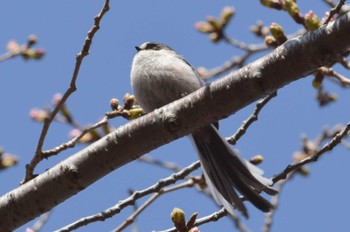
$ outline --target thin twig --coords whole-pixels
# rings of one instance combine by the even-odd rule
[[[223,35],[223,37],[225,41],[233,46],[237,47],[246,51],[245,54],[242,55],[238,57],[235,57],[229,61],[225,62],[225,64],[219,67],[208,70],[200,76],[204,80],[205,80],[218,76],[224,73],[237,66],[238,68],[242,67],[248,58],[254,54],[268,49],[266,45],[264,44],[247,44],[226,36],[227,35]]]
[[[237,40],[229,37],[225,35],[223,35],[223,39],[228,43],[231,45],[246,51],[251,52],[257,52],[262,51],[268,49],[268,48],[265,43],[259,44],[247,44],[243,42]]]
[[[108,123],[108,118],[106,115],[103,119],[91,126],[82,130],[79,135],[75,137],[69,141],[54,148],[50,150],[47,150],[42,152],[42,156],[45,158],[55,155],[69,148],[73,148],[76,144],[83,136],[96,129]]]
[[[172,184],[181,179],[183,179],[193,171],[200,167],[200,162],[196,161],[190,165],[179,172],[175,173],[168,177],[160,180],[155,184],[143,190],[139,191],[135,191],[132,195],[116,204],[116,205],[106,210],[94,215],[88,216],[84,218],[77,220],[77,221],[58,230],[55,232],[64,232],[71,231],[75,229],[79,228],[93,222],[99,221],[103,221],[119,213],[126,207],[134,204],[136,200],[141,198],[147,195],[158,192],[163,188]]]
[[[221,208],[221,209],[209,215],[196,220],[196,221],[194,224],[194,226],[199,226],[210,222],[214,222],[228,215],[228,212],[224,209],[226,208]],[[235,223],[237,229],[242,232],[249,232],[249,228],[248,230],[241,222],[237,216],[232,216]],[[175,227],[173,228],[172,228],[160,231],[153,231],[156,232],[175,232],[177,231]]]
[[[221,208],[221,209],[207,216],[201,218],[196,221],[195,226],[199,226],[210,222],[214,222],[228,215],[228,212],[223,208]],[[241,221],[239,217],[236,215],[231,215],[237,229],[242,232],[249,232],[249,231]]]
[[[1,55],[0,56],[0,63],[12,58],[16,57],[17,56],[25,54],[36,42],[33,42],[30,38],[33,36],[29,36],[27,42],[24,44],[20,46],[18,44],[18,49],[9,51],[8,52]]]
[[[279,204],[279,200],[282,192],[282,189],[285,185],[287,183],[298,173],[296,169],[289,173],[285,179],[278,181],[278,183],[274,186],[275,188],[278,192],[279,193],[273,196],[272,195],[271,201],[270,201],[273,207],[273,210],[265,215],[264,225],[263,226],[262,230],[263,232],[267,232],[271,231],[273,221],[273,217],[277,209]],[[320,135],[313,141],[310,141],[307,137],[303,136],[302,141],[302,152],[305,153],[309,153],[310,151],[314,151],[316,152],[324,141],[334,137],[340,132],[341,132],[344,127],[338,125],[334,127],[334,128],[330,133],[329,131],[331,130],[325,129],[324,129]]]
[[[216,77],[232,69],[235,67],[241,68],[250,57],[256,53],[270,49],[264,43],[258,44],[247,44],[245,43],[229,37],[224,34],[223,37],[224,41],[231,45],[241,49],[245,51],[243,55],[236,57],[233,58],[222,65],[218,67],[208,70],[204,71],[206,72],[200,73],[203,80],[211,79],[210,78]],[[305,29],[301,29],[296,32],[287,36],[288,39],[297,37],[305,33]]]
[[[329,13],[329,15],[324,23],[325,25],[329,23],[332,18],[335,14],[339,14],[341,10],[341,8],[345,3],[346,0],[339,0],[338,4],[334,7],[333,7]]]
[[[116,232],[120,232],[121,231],[134,222],[137,216],[147,208],[153,202],[162,195],[176,190],[191,187],[193,187],[195,183],[194,179],[192,178],[185,182],[179,184],[175,186],[160,190],[160,191],[154,194],[142,205],[131,215],[120,225],[115,229],[112,231]]]
[[[270,201],[273,207],[273,209],[272,211],[265,214],[265,218],[262,230],[262,232],[267,232],[271,231],[273,220],[273,216],[274,216],[279,205],[279,202],[282,190],[286,183],[293,177],[296,172],[294,171],[290,173],[289,173],[286,179],[279,181],[278,184],[276,184],[275,188],[278,192],[279,193],[273,196],[272,197]]]
[[[350,85],[350,79],[349,79],[335,71],[333,68],[327,67],[322,67],[318,69],[325,75],[332,78],[337,80],[341,85],[343,87],[349,87]]]
[[[203,80],[207,80],[211,78],[216,77],[232,69],[237,66],[238,67],[242,67],[247,59],[251,56],[252,53],[248,52],[247,52],[243,55],[238,57],[234,57],[230,60],[226,62],[222,65],[218,67],[214,68],[213,68],[210,70],[205,70],[205,72],[201,73],[201,77]]]
[[[344,128],[345,127],[341,125],[337,125],[332,128],[334,129],[329,129],[325,128],[321,133],[321,134],[316,137],[317,138],[312,141],[310,141],[307,137],[303,136],[302,139],[302,148],[301,155],[303,152],[306,156],[310,151],[314,151],[314,152],[318,151],[324,141],[334,138],[336,136],[341,133]],[[286,178],[287,179],[280,180],[274,187],[278,192],[279,193],[271,197],[271,205],[272,203],[274,210],[266,214],[264,224],[262,230],[264,232],[269,232],[271,229],[273,221],[273,217],[275,213],[279,203],[279,199],[281,195],[282,189],[288,181],[289,181],[298,173],[299,173],[297,168],[289,173],[288,174]],[[344,145],[345,141],[340,142],[342,143]]]
[[[308,157],[297,163],[291,164],[286,167],[283,171],[272,178],[273,183],[275,183],[281,180],[286,179],[288,174],[295,170],[296,170],[306,164],[317,161],[319,157],[320,157],[325,153],[328,151],[332,150],[337,144],[341,143],[342,139],[347,135],[350,129],[350,122],[349,122],[342,131],[336,134],[331,141],[330,141],[326,144],[318,151],[314,154]]]
[[[146,163],[155,165],[176,172],[180,171],[183,168],[181,168],[174,162],[169,162],[158,160],[148,155],[141,156],[138,160]]]
[[[228,138],[227,139],[228,142],[233,145],[244,135],[249,127],[253,122],[258,120],[258,116],[263,107],[273,98],[276,96],[277,96],[277,92],[274,92],[259,102],[257,104],[254,110],[254,111],[249,118],[244,121],[242,125],[233,135]]]
[[[35,154],[30,163],[26,165],[26,173],[22,184],[28,181],[34,177],[33,171],[36,166],[43,158],[42,148],[47,134],[51,124],[55,117],[72,93],[76,91],[76,82],[83,59],[89,54],[90,48],[94,37],[96,33],[99,29],[101,20],[105,14],[109,9],[109,0],[105,0],[104,6],[98,15],[94,19],[94,23],[92,27],[88,33],[88,35],[81,50],[76,57],[76,62],[72,77],[69,88],[67,89],[62,98],[50,115],[49,117],[44,120],[43,128],[36,148]]]

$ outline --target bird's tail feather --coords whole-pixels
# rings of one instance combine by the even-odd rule
[[[211,125],[206,127],[202,128],[191,134],[192,141],[197,149],[205,178],[213,196],[217,203],[224,206],[229,213],[233,214],[233,208],[236,207],[244,216],[248,217],[247,211],[242,201],[238,195],[237,191],[253,204],[257,208],[264,212],[269,212],[272,208],[271,203],[258,194],[263,191],[272,196],[278,192],[269,186],[271,183],[270,179],[264,178],[260,169],[246,161],[240,158],[239,154],[227,143],[225,139],[220,136],[214,125]]]

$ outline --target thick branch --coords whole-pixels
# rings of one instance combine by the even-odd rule
[[[112,171],[156,148],[183,136],[200,127],[231,115],[245,106],[293,81],[305,76],[321,66],[333,64],[350,45],[350,13],[343,16],[335,22],[303,36],[291,40],[277,48],[270,54],[223,78],[214,82],[190,95],[127,124],[106,136],[35,178],[0,198],[0,231],[11,231],[23,224],[54,207]]]

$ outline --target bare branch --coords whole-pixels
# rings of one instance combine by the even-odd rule
[[[37,37],[34,35],[29,35],[25,44],[21,45],[19,45],[16,41],[12,40],[8,42],[7,47],[8,52],[4,53],[5,54],[0,54],[0,63],[12,58],[19,56],[21,56],[26,60],[31,59],[35,59],[37,60],[42,58],[45,54],[45,50],[43,49],[31,49],[33,45],[37,44]]]
[[[198,71],[200,75],[203,80],[206,80],[210,78],[218,76],[228,71],[237,66],[239,68],[243,66],[247,60],[249,58],[254,54],[268,49],[265,44],[246,44],[244,43],[228,37],[224,35],[224,40],[228,43],[232,45],[241,49],[245,50],[245,54],[242,55],[238,57],[234,57],[234,58],[228,61],[223,65],[216,68],[214,68],[210,70],[205,70],[205,72]]]
[[[132,195],[116,204],[116,205],[104,211],[97,214],[86,217],[77,221],[58,230],[55,232],[64,232],[71,231],[87,224],[98,221],[103,221],[121,212],[122,209],[130,205],[134,204],[136,200],[141,198],[152,193],[156,193],[160,191],[165,187],[176,182],[181,179],[183,179],[193,171],[200,167],[199,161],[193,163],[179,172],[175,173],[168,177],[159,181],[155,184],[143,190],[139,191],[135,191]]]
[[[227,211],[223,208],[221,208],[221,209],[209,215],[196,220],[196,221],[194,224],[194,226],[199,226],[210,222],[214,222],[228,215]],[[238,216],[234,215],[232,215],[233,220],[237,229],[242,232],[250,232],[240,220]],[[155,231],[158,232],[175,232],[177,231],[176,228],[172,228],[161,231]]]
[[[341,10],[341,8],[345,3],[346,0],[339,0],[338,4],[334,7],[333,7],[329,13],[329,16],[328,17],[324,23],[324,24],[328,24],[335,14],[339,14]]]
[[[341,143],[342,139],[347,135],[350,129],[350,121],[343,130],[335,135],[331,141],[330,141],[326,144],[317,152],[313,155],[312,155],[297,163],[288,165],[283,171],[272,178],[273,183],[275,183],[281,180],[286,179],[288,174],[301,167],[306,164],[317,161],[319,157],[320,157],[328,151],[331,151],[334,147],[340,143]]]
[[[235,67],[241,68],[251,56],[259,52],[266,51],[271,48],[268,47],[264,44],[247,44],[234,39],[229,37],[224,34],[223,37],[224,41],[225,41],[233,46],[237,47],[244,50],[245,52],[244,54],[240,56],[236,56],[226,62],[222,65],[218,67],[207,70],[204,68],[198,68],[198,72],[203,80],[205,80],[209,79],[213,77],[216,77],[226,72],[227,72]],[[305,29],[301,29],[296,32],[290,35],[288,35],[288,38],[291,39],[301,35],[305,34]]]
[[[349,87],[350,85],[350,79],[349,79],[333,70],[332,68],[328,67],[321,67],[319,70],[325,75],[329,77],[331,77],[335,79],[344,87]]]
[[[134,222],[137,216],[149,206],[153,202],[159,197],[164,194],[169,193],[176,190],[184,188],[193,187],[195,183],[194,180],[195,179],[189,179],[188,181],[181,183],[175,186],[164,189],[163,189],[159,191],[153,195],[142,205],[131,215],[120,225],[115,229],[112,231],[116,232],[120,232],[121,231]]]
[[[233,38],[231,38],[225,35],[223,35],[223,39],[228,43],[231,45],[246,51],[252,53],[253,53],[265,50],[269,48],[263,43],[264,44],[247,44],[243,42],[237,40]]]
[[[181,170],[181,169],[176,163],[172,162],[167,162],[158,160],[148,155],[145,155],[141,157],[137,160],[147,163],[152,164],[177,172]]]
[[[91,44],[96,33],[100,27],[100,22],[104,15],[109,9],[109,0],[106,0],[102,9],[99,14],[95,18],[94,23],[88,34],[81,51],[77,54],[76,58],[76,62],[69,88],[66,91],[62,97],[61,101],[57,105],[50,115],[44,121],[43,127],[36,149],[35,154],[30,163],[26,165],[26,173],[22,184],[30,180],[34,177],[33,171],[36,166],[43,158],[42,148],[47,134],[51,124],[62,107],[70,96],[76,89],[76,82],[83,59],[89,54]]]
[[[54,155],[58,154],[60,152],[65,150],[69,148],[73,148],[76,144],[83,136],[92,131],[95,129],[100,127],[108,122],[108,118],[106,115],[103,119],[91,126],[87,128],[82,130],[80,134],[69,141],[54,148],[50,150],[44,151],[42,152],[42,156],[43,158],[47,158]]]
[[[279,204],[279,200],[281,195],[282,190],[286,183],[294,176],[295,172],[292,172],[288,174],[287,178],[278,182],[275,186],[275,188],[278,192],[279,193],[271,197],[271,201],[270,201],[274,208],[272,211],[265,214],[265,220],[263,225],[262,232],[267,232],[271,231],[271,229],[273,221],[273,217],[276,212],[277,209]]]
[[[253,122],[258,120],[258,115],[262,109],[270,100],[276,96],[277,96],[277,92],[274,92],[259,102],[258,102],[254,111],[250,117],[248,119],[244,121],[242,125],[235,133],[235,134],[228,138],[227,139],[228,142],[233,145],[244,135],[249,127]]]

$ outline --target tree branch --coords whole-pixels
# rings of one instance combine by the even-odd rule
[[[173,174],[166,178],[162,179],[153,185],[143,190],[138,191],[134,191],[132,195],[125,199],[120,201],[112,207],[107,209],[100,213],[83,218],[64,227],[55,232],[64,232],[71,231],[78,228],[86,225],[93,222],[99,221],[103,221],[121,212],[122,209],[130,205],[135,204],[136,200],[153,193],[161,192],[163,188],[178,181],[178,180],[183,179],[187,176],[192,172],[200,167],[199,161],[196,161],[187,167],[178,172]]]
[[[198,226],[211,222],[217,221],[222,218],[228,215],[228,213],[223,206],[221,209],[209,215],[208,215],[196,220],[196,221],[194,224],[194,226]],[[249,232],[248,228],[241,222],[240,218],[236,215],[231,215],[232,218],[234,223],[237,230],[243,232]],[[160,231],[155,231],[158,232],[177,232],[176,228],[171,228],[169,229],[168,229]]]
[[[8,193],[0,198],[0,231],[11,231],[32,219],[54,207],[82,190],[112,171],[156,148],[188,134],[199,127],[215,122],[236,112],[251,103],[275,91],[280,88],[309,74],[319,67],[332,64],[350,47],[350,12],[335,21],[305,35],[288,41],[269,54],[250,64],[214,82],[183,98],[146,115],[123,126],[53,167],[44,173]]]
[[[131,224],[135,222],[136,217],[149,206],[150,206],[152,202],[153,202],[162,195],[170,192],[185,188],[193,187],[195,184],[195,182],[193,178],[186,181],[187,182],[180,183],[177,185],[163,189],[154,194],[139,207],[135,210],[135,212],[131,215],[115,229],[112,231],[116,232],[120,232],[121,231]]]
[[[291,164],[286,167],[282,172],[272,178],[273,183],[276,183],[281,180],[286,179],[288,174],[305,165],[306,164],[317,161],[319,157],[324,154],[324,153],[333,149],[336,145],[340,144],[342,139],[349,133],[350,129],[350,122],[349,122],[342,131],[336,134],[331,141],[330,141],[326,144],[318,151],[314,154],[308,157],[297,163]]]
[[[95,34],[99,30],[100,26],[100,22],[105,13],[109,10],[109,0],[106,0],[104,5],[102,9],[99,14],[95,17],[93,26],[88,33],[88,35],[81,50],[76,57],[76,62],[75,66],[71,80],[70,85],[55,108],[47,118],[45,118],[42,131],[40,135],[34,156],[29,164],[26,165],[26,171],[25,176],[22,183],[24,183],[30,180],[36,176],[32,173],[39,162],[45,158],[43,154],[42,149],[47,134],[51,124],[54,119],[72,93],[76,92],[76,82],[80,69],[82,63],[84,58],[89,54],[91,44]]]
[[[244,121],[242,125],[233,135],[226,139],[230,144],[235,145],[238,140],[245,134],[250,125],[254,122],[258,120],[258,116],[263,107],[273,98],[276,96],[277,96],[277,92],[273,92],[273,93],[269,95],[259,102],[257,104],[254,111],[250,116],[249,118]]]

